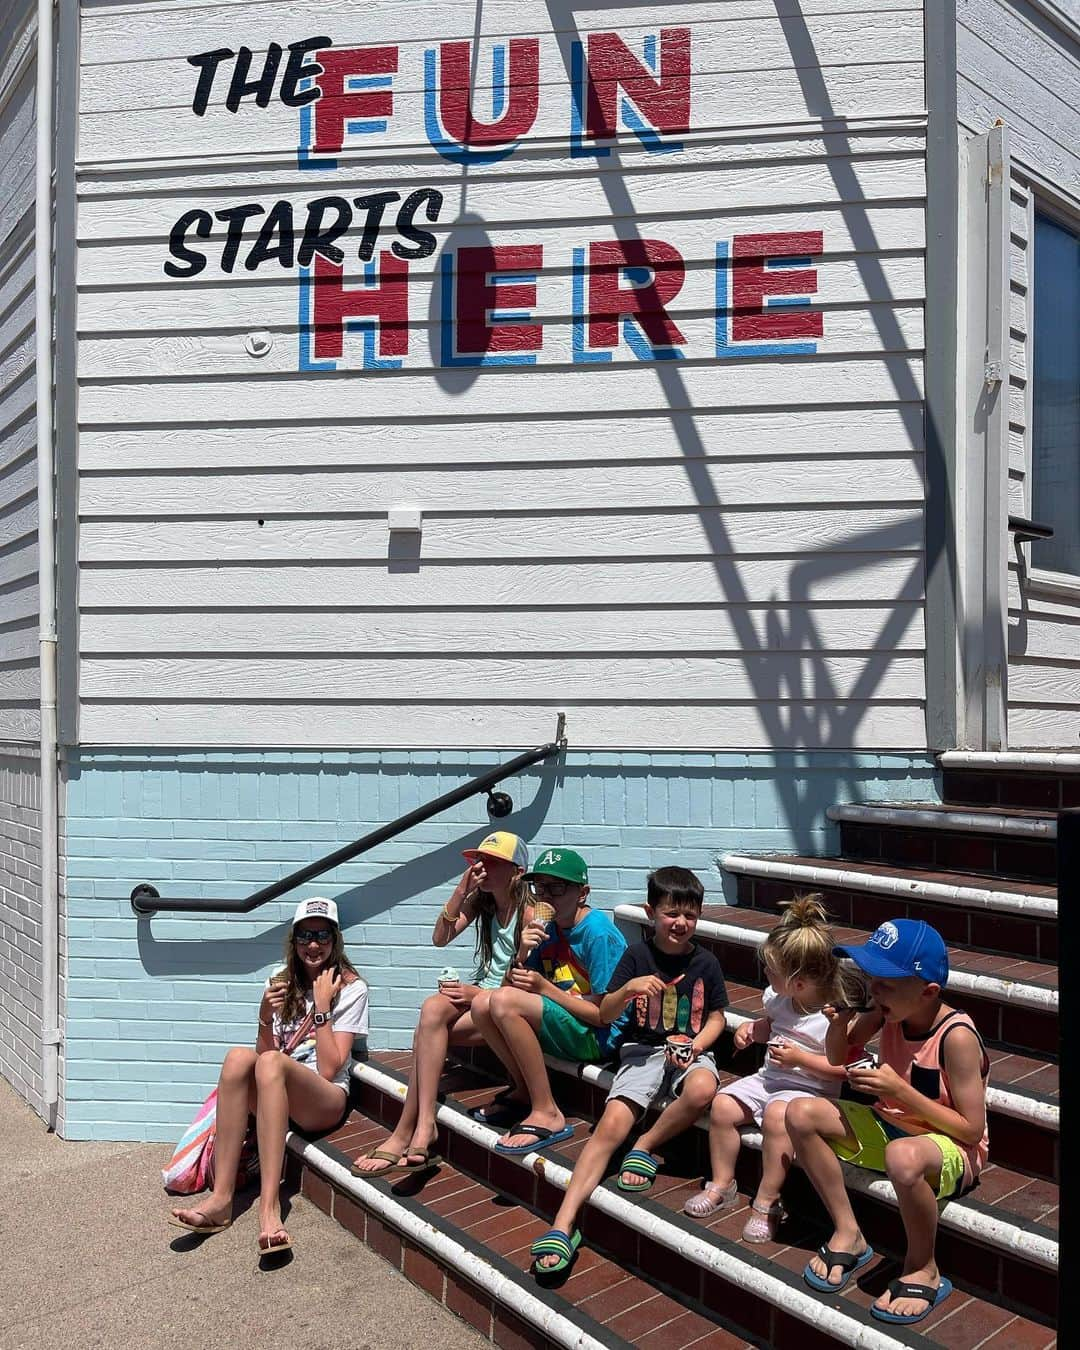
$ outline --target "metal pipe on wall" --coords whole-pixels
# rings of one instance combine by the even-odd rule
[[[54,65],[53,0],[37,0],[37,31],[35,183],[35,331],[40,697],[40,756],[42,1011],[42,1093],[44,1113],[49,1129],[55,1128],[59,1095],[58,874],[58,814],[54,456],[53,433],[53,314],[52,213]]]

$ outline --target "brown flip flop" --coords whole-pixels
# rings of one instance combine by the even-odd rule
[[[280,1227],[267,1234],[260,1234],[258,1238],[258,1247],[260,1255],[265,1256],[291,1249],[292,1241],[284,1227]],[[279,1234],[284,1236],[284,1241],[273,1241]]]
[[[401,1164],[402,1158],[406,1155],[400,1154],[395,1155],[373,1147],[359,1155],[350,1166],[350,1173],[363,1179],[375,1178],[384,1176],[389,1172],[397,1170]],[[359,1169],[356,1164],[363,1159],[376,1159],[387,1164],[385,1166],[374,1169]]]
[[[196,1234],[212,1234],[222,1231],[232,1224],[231,1218],[215,1224],[207,1223],[199,1225],[189,1223],[181,1219],[175,1214],[171,1214],[168,1220],[169,1224]],[[200,1215],[204,1220],[206,1217],[205,1213],[198,1209],[190,1209],[182,1212]]]
[[[442,1160],[441,1155],[433,1153],[426,1149],[406,1149],[399,1166],[390,1170],[396,1175],[411,1174],[422,1172],[439,1164]],[[417,1163],[405,1162],[404,1158],[420,1157],[421,1161]]]

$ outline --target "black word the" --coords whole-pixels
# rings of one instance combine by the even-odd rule
[[[243,45],[236,51],[229,48],[220,48],[187,57],[187,61],[200,71],[191,110],[197,117],[205,114],[218,70],[223,63],[235,58],[236,63],[233,69],[225,104],[229,112],[237,112],[243,99],[252,96],[259,107],[266,108],[271,101],[284,48],[275,42],[270,42],[260,71],[254,79],[250,78],[253,52]],[[287,107],[298,107],[321,98],[321,89],[315,86],[301,90],[297,87],[303,79],[321,75],[324,69],[317,61],[305,64],[306,53],[327,48],[333,44],[329,37],[315,36],[287,44],[289,53],[278,96]]]
[[[191,247],[191,238],[208,242],[213,237],[214,219],[226,224],[221,251],[220,270],[232,274],[243,244],[248,243],[242,264],[247,272],[273,262],[286,269],[310,267],[316,254],[336,264],[344,263],[345,251],[336,244],[353,226],[356,211],[364,216],[357,256],[364,263],[372,259],[387,207],[401,200],[400,192],[384,191],[348,199],[335,195],[309,201],[299,236],[292,203],[282,199],[268,207],[253,201],[213,212],[199,208],[187,211],[173,224],[168,241],[171,258],[162,265],[167,276],[191,278],[207,267],[206,250]],[[394,229],[408,244],[395,239],[390,249],[399,259],[419,260],[434,254],[437,244],[433,233],[415,223],[419,213],[430,223],[437,223],[444,196],[433,188],[422,188],[411,193],[397,208]],[[255,239],[244,240],[245,225],[265,215]]]

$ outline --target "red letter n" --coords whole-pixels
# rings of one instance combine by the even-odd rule
[[[686,28],[661,29],[659,48],[659,75],[655,74],[633,53],[617,33],[589,34],[585,105],[585,131],[591,139],[611,138],[617,134],[620,122],[620,92],[625,94],[635,108],[624,105],[622,121],[634,131],[650,149],[678,148],[660,143],[656,133],[667,134],[688,131],[690,124],[691,53],[690,30]],[[655,52],[655,35],[647,35],[645,53]]]

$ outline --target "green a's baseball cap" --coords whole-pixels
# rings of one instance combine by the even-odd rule
[[[561,879],[577,885],[588,885],[588,869],[584,859],[574,850],[567,848],[546,849],[539,857],[526,876],[532,877],[539,876],[549,876]]]

